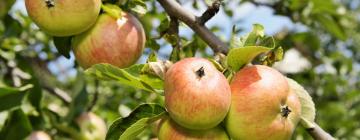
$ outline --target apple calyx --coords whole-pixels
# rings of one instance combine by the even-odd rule
[[[195,72],[199,79],[203,77],[204,75],[205,77],[205,73],[203,65],[202,67],[201,67]]]
[[[286,105],[287,106],[282,106],[281,109],[281,115],[282,117],[287,118],[290,113],[292,112],[288,106]]]
[[[49,9],[55,6],[55,4],[54,0],[45,0],[46,5]]]

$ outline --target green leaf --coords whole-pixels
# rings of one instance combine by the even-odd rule
[[[314,15],[314,19],[315,19],[321,24],[323,28],[332,34],[339,39],[344,40],[346,40],[346,35],[342,29],[336,21],[330,16],[325,15],[321,14],[316,14],[318,15]]]
[[[272,50],[260,59],[260,61],[261,61],[263,65],[272,66],[274,63],[283,59],[283,51],[282,47],[278,46],[280,47],[277,47]]]
[[[69,59],[70,58],[71,44],[71,38],[73,37],[55,37],[53,38],[55,46],[60,54]]]
[[[338,15],[337,11],[338,5],[333,2],[335,1],[331,0],[311,0],[311,4],[312,3],[314,8],[311,9],[311,13],[314,14],[320,14],[324,15],[325,14]],[[303,1],[302,1],[302,3],[307,3]]]
[[[156,62],[157,60],[157,55],[155,51],[152,51],[149,55],[147,61],[145,62]]]
[[[149,39],[147,40],[146,41],[146,45],[145,46],[152,49],[153,50],[158,51],[160,49],[160,45],[154,40],[156,39]]]
[[[146,3],[142,0],[130,0],[128,4],[128,7],[129,5],[131,11],[133,11],[138,14],[142,15],[146,14],[147,10],[147,8]]]
[[[135,88],[142,89],[150,92],[154,92],[161,93],[163,88],[163,86],[162,81],[154,77],[150,77],[146,75],[140,75],[141,71],[145,64],[141,64],[133,65],[131,67],[123,69],[113,66],[109,64],[97,64],[86,70],[85,73],[93,76],[99,79],[104,80],[114,80],[122,84],[134,87]]]
[[[8,87],[0,87],[0,112],[4,110],[7,110],[21,105],[23,98],[24,97],[26,93],[25,91],[33,87],[31,84],[30,84],[23,87],[18,88]]]
[[[233,26],[232,31],[230,43],[230,49],[238,47],[242,46],[241,45],[241,43],[240,39],[236,34],[236,26]]]
[[[1,0],[0,3],[0,19],[2,19],[9,11],[13,5],[16,1],[17,0]]]
[[[214,59],[208,58],[208,59],[217,69],[218,70],[221,72],[223,72],[225,70],[221,64],[219,63]]]
[[[157,104],[143,104],[139,106],[127,117],[118,119],[113,122],[108,131],[106,136],[106,140],[129,140],[133,139],[152,123],[161,118],[161,116],[165,114],[166,113],[165,108]]]
[[[257,43],[258,39],[264,37],[264,27],[262,25],[258,24],[253,24],[253,28],[251,32],[246,36],[242,38],[241,37],[241,42],[243,42],[243,45],[240,46],[253,46],[257,45]]]
[[[121,8],[116,5],[112,4],[102,4],[101,6],[102,10],[103,10],[108,14],[114,18],[117,19],[121,18],[122,12]]]
[[[169,27],[170,23],[169,19],[168,18],[164,18],[161,22],[158,28],[157,29],[158,32],[161,33],[166,32]]]
[[[199,43],[198,38],[193,38],[195,39],[190,42],[187,42],[181,49],[180,58],[194,57],[195,56],[197,51],[199,48],[198,41]]]
[[[261,46],[249,46],[245,47],[240,47],[231,49],[228,54],[227,59],[227,66],[231,69],[235,71],[237,71],[242,67],[250,62],[257,56],[262,53],[264,53],[269,51],[273,48],[269,48]]]
[[[89,100],[88,102],[88,92],[86,90],[86,86],[83,86],[82,90],[78,93],[73,101],[72,101],[70,110],[67,117],[67,120],[71,121],[72,120],[76,117],[80,115],[82,113],[86,111]]]
[[[24,112],[20,109],[18,109],[13,111],[12,111],[9,117],[8,118],[6,125],[3,127],[0,133],[0,138],[3,140],[20,140],[24,139],[31,133],[32,129],[31,125],[27,117]]]
[[[301,103],[301,120],[300,122],[302,126],[308,129],[309,128],[314,128],[315,126],[315,118],[316,114],[315,105],[311,97],[307,91],[299,84],[295,81],[289,78],[287,78],[290,88],[291,92],[295,92],[299,98]]]
[[[308,0],[292,0],[288,3],[290,3],[289,7],[292,11],[296,11],[306,6],[307,3],[308,5]]]

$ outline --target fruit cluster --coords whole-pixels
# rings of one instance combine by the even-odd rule
[[[260,140],[289,140],[300,118],[301,105],[298,97],[290,90],[286,78],[276,70],[266,66],[257,65],[247,66],[236,73],[229,82],[227,78],[207,59],[199,58],[185,58],[171,66],[164,76],[165,105],[170,117],[163,117],[158,129],[158,139],[163,140],[208,139],[219,140],[225,139]],[[55,36],[73,36],[71,42],[73,51],[80,66],[86,69],[97,63],[108,63],[123,68],[133,65],[141,55],[146,40],[143,28],[139,21],[131,14],[119,11],[117,16],[105,12],[100,14],[101,0],[29,0],[25,0],[27,10],[29,15],[40,28],[49,34]],[[105,125],[98,131],[105,132]],[[93,135],[89,134],[82,137],[93,137]],[[90,114],[82,118],[87,118],[94,115]],[[33,133],[38,135],[41,133]]]
[[[101,0],[25,0],[26,9],[30,18],[35,22],[38,27],[50,35],[58,37],[72,36],[71,45],[78,63],[85,69],[95,64],[102,63],[108,63],[123,68],[127,67],[135,63],[141,55],[145,44],[146,37],[141,23],[132,15],[115,8],[111,9],[109,13],[108,12],[100,13],[102,5]]]
[[[176,63],[166,72],[165,81],[165,104],[170,117],[164,117],[159,125],[158,136],[160,140],[210,139],[215,140],[229,139],[254,140],[285,140],[290,139],[295,128],[300,119],[300,111],[301,107],[300,102],[296,94],[290,91],[286,78],[276,70],[266,66],[258,65],[248,66],[237,72],[229,84],[224,75],[216,69],[210,61],[202,58],[186,58]]]

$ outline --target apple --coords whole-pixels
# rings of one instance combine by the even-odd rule
[[[89,112],[85,112],[87,113],[83,113],[78,117],[76,118],[76,122],[78,125],[80,129],[80,131],[79,135],[75,136],[76,139],[85,140],[104,140],[106,136],[107,128],[106,124],[103,119],[102,119],[93,113]]]
[[[132,15],[128,13],[122,12],[123,16],[117,19],[105,13],[100,15],[95,25],[89,30],[81,34],[74,37],[72,41],[72,46],[76,59],[80,66],[86,69],[95,64],[102,63],[108,63],[116,66],[120,68],[128,67],[132,65],[137,62],[142,53],[146,40],[144,30],[140,22]]]
[[[91,27],[95,23],[100,11],[101,7],[101,0],[75,0],[77,1],[71,0],[25,0],[26,8],[29,16],[35,23],[39,28],[43,30],[49,34],[55,36],[69,36],[73,35],[78,34],[85,31]]]
[[[51,140],[51,138],[48,134],[43,131],[33,131],[27,138],[26,140]]]
[[[208,60],[201,58],[185,58],[172,65],[166,73],[164,80],[165,104],[171,118],[180,125],[186,128],[199,130],[200,129],[208,129],[217,126],[225,117],[229,109],[231,100],[231,92],[229,84],[224,75],[216,69],[214,65]]]
[[[252,66],[247,66],[236,73],[231,82],[230,87],[231,85],[232,98],[230,110],[225,120],[225,126],[230,137],[235,140],[241,139],[242,140],[286,140],[290,139],[294,130],[300,119],[301,105],[299,100],[295,93],[290,92],[288,83],[285,77],[278,71],[270,67],[259,65],[254,65]]]
[[[158,139],[161,140],[229,140],[229,138],[224,129],[218,126],[205,130],[193,130],[182,127],[177,124],[170,119],[168,119],[170,118],[162,120],[162,121],[159,128],[159,132]]]

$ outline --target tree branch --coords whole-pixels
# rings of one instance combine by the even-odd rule
[[[57,97],[61,100],[66,104],[69,105],[71,103],[72,99],[66,92],[60,89],[55,87],[56,88],[53,88],[47,85],[43,84],[40,85],[51,94]]]
[[[335,140],[335,138],[334,138],[329,134],[326,132],[320,127],[316,124],[315,123],[315,127],[310,129],[307,129],[307,132],[312,136],[314,140]]]
[[[228,50],[227,45],[223,42],[216,36],[206,27],[198,21],[199,18],[192,14],[192,13],[185,9],[178,3],[174,0],[157,0],[165,10],[168,14],[169,16],[173,16],[182,21],[192,29],[195,33],[199,35],[201,39],[205,41],[212,49],[215,53],[222,53],[227,54]],[[205,16],[204,19],[206,19]]]
[[[34,75],[39,79],[40,85],[43,88],[51,94],[57,97],[61,100],[66,104],[69,105],[72,100],[72,98],[64,91],[56,87],[53,87],[51,84],[52,79],[49,77],[50,73],[46,66],[44,65],[46,65],[43,61],[38,58],[27,58],[29,59],[34,72]]]
[[[170,21],[169,30],[168,28],[167,33],[175,39],[175,42],[172,42],[173,49],[170,56],[172,58],[169,60],[173,61],[176,61],[180,59],[181,40],[180,36],[179,35],[179,22],[177,18],[173,16],[170,16]]]
[[[198,21],[200,25],[203,25],[214,16],[215,16],[215,15],[219,10],[221,5],[221,1],[219,0],[215,0],[217,1],[214,1],[212,5],[208,7],[208,9],[203,13],[201,17],[198,18]]]

